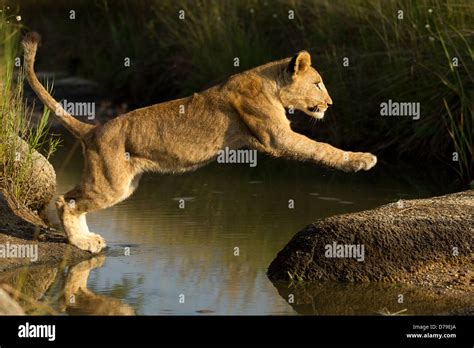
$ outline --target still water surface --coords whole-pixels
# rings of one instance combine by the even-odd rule
[[[343,288],[338,284],[317,285],[317,299],[310,295],[310,306],[290,305],[287,301],[292,285],[287,284],[273,285],[266,276],[267,267],[278,252],[298,230],[317,219],[337,214],[363,210],[401,199],[425,197],[448,192],[446,180],[435,172],[407,166],[380,163],[374,170],[366,173],[348,174],[319,168],[312,164],[269,158],[259,154],[257,166],[213,163],[194,172],[176,176],[152,174],[144,176],[137,191],[127,200],[111,208],[87,215],[90,230],[99,233],[107,239],[109,248],[105,257],[84,266],[89,297],[69,305],[67,311],[71,314],[100,314],[103,308],[124,307],[124,311],[139,314],[176,314],[183,315],[221,314],[225,315],[258,314],[277,314],[292,315],[298,313],[333,314],[370,314],[384,306],[384,300],[373,306],[353,297],[359,292],[363,295],[373,290],[377,295],[388,293],[387,289]],[[71,156],[71,149],[62,148],[52,159],[58,175],[58,191],[64,193],[78,183],[83,161],[78,151]],[[56,309],[68,278],[64,268],[52,282],[43,299]],[[294,209],[289,209],[289,200],[294,200]],[[304,291],[295,289],[295,293],[307,296]],[[180,198],[186,203],[184,209],[180,208]],[[420,311],[431,312],[429,307]]]

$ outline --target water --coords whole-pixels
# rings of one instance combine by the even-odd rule
[[[91,231],[97,232],[107,239],[109,249],[105,257],[86,262],[68,270],[63,265],[39,271],[42,275],[51,273],[46,292],[40,299],[55,308],[64,307],[64,300],[75,294],[66,306],[69,314],[95,314],[114,313],[199,315],[208,314],[240,315],[249,314],[331,314],[346,313],[346,304],[337,305],[330,301],[332,292],[339,285],[327,283],[318,287],[318,297],[329,301],[319,301],[320,308],[302,308],[287,303],[288,284],[273,285],[266,277],[267,267],[275,256],[296,232],[306,225],[317,219],[333,215],[367,209],[400,199],[424,197],[445,193],[446,178],[425,168],[422,172],[411,166],[380,164],[371,172],[348,174],[319,168],[313,164],[269,158],[259,154],[258,165],[254,168],[244,165],[214,163],[197,171],[175,176],[154,174],[144,175],[138,189],[131,198],[111,208],[88,215],[88,223]],[[64,193],[78,182],[82,166],[80,150],[71,154],[69,146],[55,154],[53,161],[58,177],[59,192]],[[372,307],[361,305],[351,314],[373,313]],[[80,288],[81,281],[84,289],[75,293],[70,287]],[[184,199],[185,209],[180,209],[180,199]],[[289,209],[289,200],[293,200],[295,208]]]

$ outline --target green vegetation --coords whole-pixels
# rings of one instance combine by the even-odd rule
[[[332,143],[350,149],[361,148],[373,151],[382,158],[410,157],[420,161],[441,160],[456,169],[463,181],[468,182],[473,179],[474,165],[472,149],[473,111],[472,43],[474,16],[474,3],[469,0],[355,0],[273,1],[261,0],[203,1],[139,0],[132,2],[124,0],[103,0],[92,5],[87,0],[74,3],[75,20],[68,19],[71,6],[66,2],[24,0],[21,12],[29,15],[28,26],[42,32],[45,41],[48,69],[62,69],[73,66],[74,72],[98,81],[117,102],[127,101],[133,107],[186,95],[210,86],[230,75],[272,60],[292,55],[299,50],[306,49],[312,54],[313,64],[322,74],[335,103],[323,122],[314,127],[308,122],[305,133],[314,134],[314,129],[326,129]],[[380,103],[390,100],[404,102],[420,102],[421,118],[415,121],[410,117],[380,117]],[[131,67],[124,68],[124,57],[131,58]],[[234,58],[239,58],[239,67],[234,66]]]
[[[15,67],[15,59],[18,49],[20,26],[14,17],[7,17],[4,10],[0,8],[0,56],[0,188],[9,194],[10,198],[15,200],[19,204],[24,204],[23,199],[28,186],[26,181],[32,178],[32,154],[40,149],[45,150],[47,159],[55,151],[59,140],[49,136],[48,121],[49,112],[45,110],[34,127],[32,121],[32,110],[26,106],[23,96],[23,83],[24,75],[20,68]]]

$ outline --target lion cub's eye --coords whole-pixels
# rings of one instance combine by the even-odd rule
[[[322,90],[321,82],[317,82],[319,83],[314,83],[316,87],[317,88],[321,90]]]

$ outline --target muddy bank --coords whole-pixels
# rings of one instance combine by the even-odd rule
[[[472,264],[472,247],[474,239],[474,190],[466,191],[433,198],[401,201],[388,204],[376,209],[326,218],[309,225],[295,235],[292,239],[278,254],[269,267],[267,274],[272,281],[325,281],[332,280],[350,282],[399,282],[430,287],[438,287],[441,291],[447,289],[451,292],[472,292],[473,269]]]
[[[87,259],[91,257],[90,253],[79,249],[68,244],[65,234],[45,226],[33,213],[27,217],[23,216],[23,218],[16,215],[24,215],[24,212],[14,211],[9,205],[4,195],[0,192],[0,272],[14,268],[29,265],[49,264],[63,262],[76,262]],[[28,255],[30,257],[15,257],[15,250],[19,252],[21,247],[24,251],[24,255]],[[36,224],[26,220],[33,220],[37,222]],[[32,247],[25,248],[25,244]]]
[[[90,269],[101,267],[105,259],[104,255],[93,255],[68,244],[65,234],[48,227],[33,212],[11,206],[12,202],[0,192],[0,315],[43,314],[57,314],[61,312],[74,312],[77,305],[88,308],[91,314],[106,315],[127,315],[134,314],[132,309],[117,299],[95,294],[87,289],[87,281]],[[53,308],[43,301],[46,293],[61,276],[66,278],[63,291],[64,295]],[[64,276],[66,266],[68,271]]]

